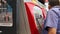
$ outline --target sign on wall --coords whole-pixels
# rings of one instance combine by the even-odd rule
[[[12,12],[14,12],[12,10],[14,9],[11,7],[12,6],[7,3],[10,1],[4,0],[0,0],[0,26],[13,26]]]

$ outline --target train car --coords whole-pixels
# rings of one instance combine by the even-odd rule
[[[43,24],[43,22],[46,17],[45,9],[40,7],[40,6],[32,2],[25,2],[26,13],[27,13],[29,23],[31,34],[41,34],[43,27],[44,22]]]

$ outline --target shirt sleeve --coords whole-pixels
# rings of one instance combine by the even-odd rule
[[[57,16],[53,11],[48,11],[47,16],[45,23],[45,29],[52,28],[57,28],[58,21],[58,17]]]

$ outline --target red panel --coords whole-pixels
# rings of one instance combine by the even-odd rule
[[[39,34],[38,29],[36,27],[33,14],[34,10],[33,12],[33,7],[36,6],[32,3],[28,3],[30,2],[26,3],[25,4],[27,13],[29,22],[30,30],[31,30],[31,34]]]

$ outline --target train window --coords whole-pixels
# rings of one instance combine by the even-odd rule
[[[34,16],[36,23],[36,27],[37,25],[38,29],[41,29],[42,28],[42,24],[43,20],[42,12],[41,8],[37,7],[39,6],[34,6]]]

